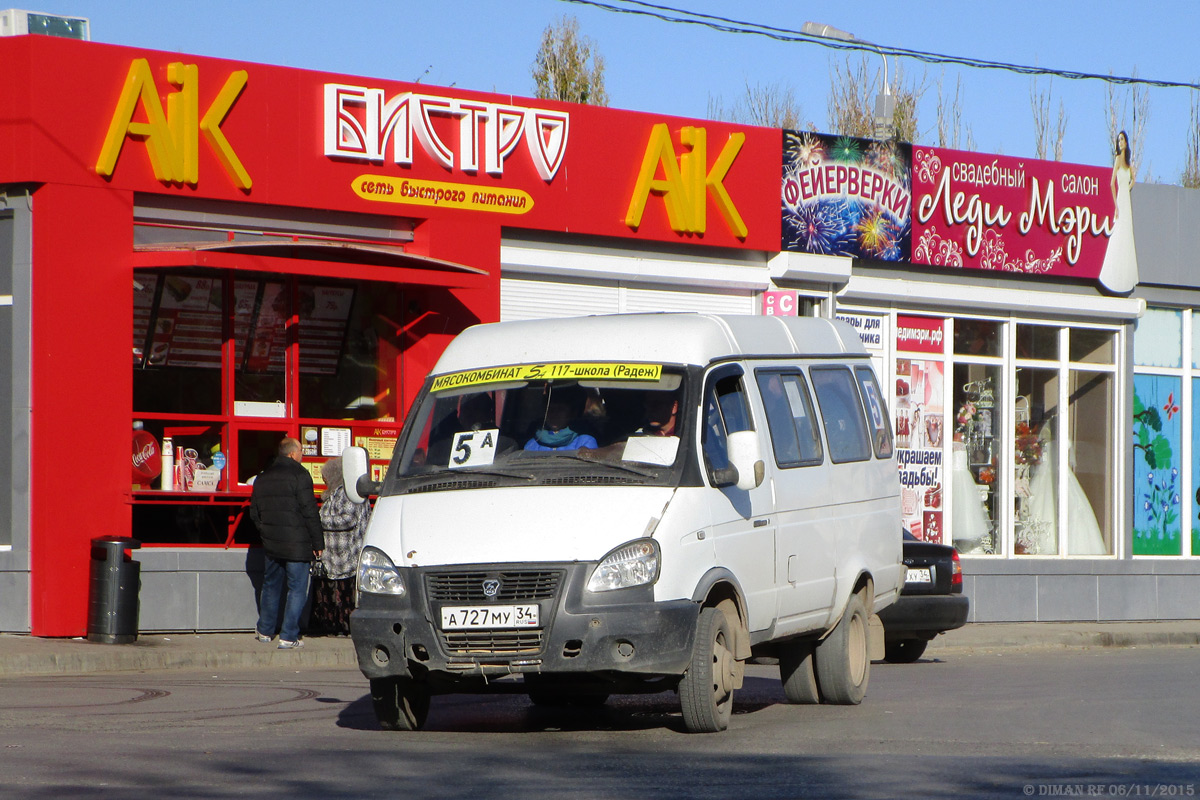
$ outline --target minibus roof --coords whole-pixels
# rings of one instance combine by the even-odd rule
[[[431,374],[442,374],[493,366],[569,362],[633,362],[704,365],[717,360],[740,357],[789,356],[818,357],[867,355],[856,331],[846,323],[821,318],[683,313],[647,313],[587,316],[482,324],[466,329],[450,343]]]

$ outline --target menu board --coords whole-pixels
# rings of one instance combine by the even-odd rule
[[[137,307],[146,301],[140,297],[144,292],[135,291],[135,341],[141,327],[153,325],[149,333],[148,350],[140,360],[135,348],[136,363],[152,367],[170,366],[220,369],[223,317],[220,279],[169,274],[151,279],[156,289],[157,301],[156,314]],[[147,273],[138,273],[139,278]]]
[[[135,272],[133,357],[135,366],[220,368],[225,337],[224,283],[221,278],[147,272]],[[234,340],[234,363],[245,372],[281,374],[285,370],[288,342],[289,299],[286,282],[237,279],[233,283],[232,333]],[[299,370],[305,374],[335,375],[342,354],[355,295],[354,287],[302,284],[299,288]]]
[[[302,374],[336,375],[343,347],[354,298],[354,289],[350,287],[303,285],[300,289],[300,322],[299,337],[300,347],[299,366]]]
[[[158,288],[159,276],[151,272],[135,272],[134,276],[133,355],[134,367],[143,367],[146,353],[150,345],[148,339],[154,308],[154,303]]]
[[[257,311],[248,335],[249,351],[240,363],[247,372],[264,372],[281,373],[285,370],[287,341],[286,323],[288,311],[287,296],[284,283],[270,282],[262,285]]]

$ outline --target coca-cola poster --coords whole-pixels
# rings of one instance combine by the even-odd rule
[[[152,480],[160,474],[162,469],[162,459],[157,439],[151,434],[144,430],[135,430],[133,434],[132,465],[132,481],[134,485],[144,488],[149,488]]]

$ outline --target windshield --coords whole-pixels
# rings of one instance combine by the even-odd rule
[[[486,478],[485,484],[591,483],[604,482],[656,484],[668,481],[680,457],[685,376],[684,369],[644,364],[546,364],[506,367],[435,376],[423,396],[398,451],[388,482],[397,478],[404,484],[384,491],[412,491],[432,477],[449,489],[464,481]]]

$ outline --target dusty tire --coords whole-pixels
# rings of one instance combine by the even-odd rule
[[[697,629],[691,662],[679,685],[679,692],[684,723],[688,731],[694,733],[720,732],[726,729],[731,715],[733,694],[738,668],[734,653],[733,628],[731,622],[721,610],[711,607],[702,609],[697,622]]]
[[[780,677],[785,696],[788,702],[794,704],[816,704],[820,702],[820,696],[814,668],[814,644],[808,641],[792,641],[779,646],[779,665]]]
[[[865,695],[869,678],[870,665],[869,648],[869,619],[860,595],[855,593],[850,598],[840,621],[831,634],[818,644],[814,655],[816,676],[822,701],[829,704],[852,705],[860,703]]]
[[[370,680],[372,699],[377,719],[382,729],[392,731],[416,731],[422,728],[427,718],[430,704],[430,692],[425,684],[409,678],[384,678]]]
[[[891,663],[912,663],[916,661],[922,656],[929,642],[922,639],[906,639],[897,641],[885,642],[885,660]]]

